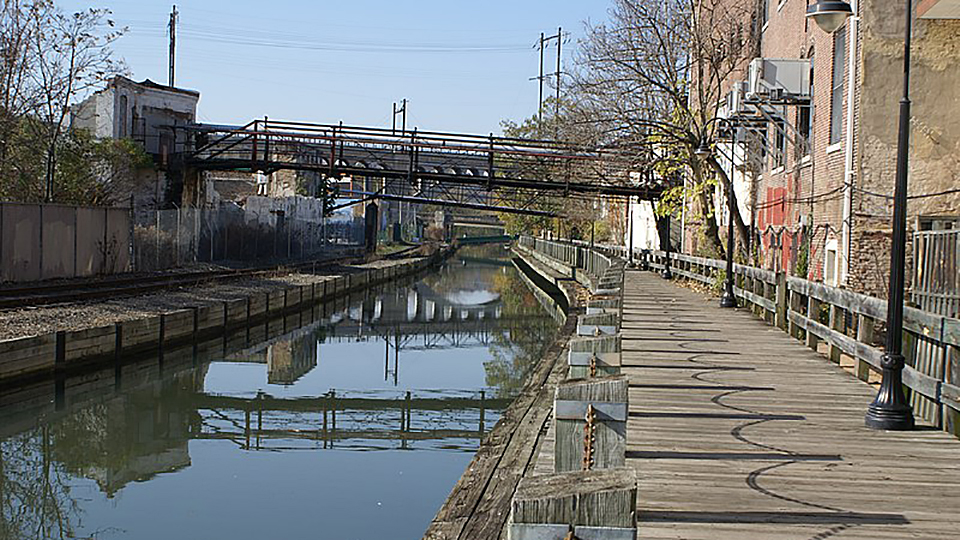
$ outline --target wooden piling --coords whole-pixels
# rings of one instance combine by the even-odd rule
[[[577,335],[582,336],[611,335],[615,334],[619,329],[619,315],[616,313],[602,313],[604,314],[581,315],[578,320]]]
[[[600,376],[616,375],[620,373],[622,363],[621,354],[621,337],[619,333],[612,336],[582,337],[572,339],[569,344],[568,362],[570,379],[581,379]]]
[[[620,299],[617,297],[604,297],[591,300],[587,303],[586,314],[588,315],[608,313],[614,313],[616,314],[620,312]]]
[[[512,501],[508,533],[508,540],[564,540],[572,530],[574,538],[602,538],[608,540],[634,540],[636,536],[636,516],[637,482],[635,470],[630,467],[528,477],[522,480]]]
[[[628,378],[623,375],[611,377],[569,380],[559,384],[555,392],[554,417],[556,423],[555,460],[554,469],[557,473],[587,469],[603,469],[623,466],[625,462],[626,440],[626,426],[628,402]]]

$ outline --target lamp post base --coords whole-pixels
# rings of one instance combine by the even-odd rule
[[[901,354],[884,353],[881,359],[881,364],[883,375],[881,386],[876,397],[869,407],[865,417],[865,425],[870,428],[880,430],[905,431],[914,429],[914,419],[911,406],[906,402],[902,387],[902,370],[904,366],[904,358]]]
[[[905,405],[898,407],[887,407],[874,403],[869,406],[865,419],[865,425],[870,428],[878,430],[901,431],[909,431],[914,429],[915,425],[912,410],[909,406]]]
[[[721,308],[737,308],[737,302],[735,297],[733,293],[729,291],[726,291],[721,295],[719,304]]]

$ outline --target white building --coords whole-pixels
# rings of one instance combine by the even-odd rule
[[[174,133],[170,126],[195,123],[200,93],[195,91],[166,86],[147,80],[136,82],[121,76],[116,76],[101,90],[92,95],[72,109],[72,126],[89,130],[97,138],[129,138],[141,143],[147,152],[159,158],[159,163],[164,164],[166,156],[174,151]]]

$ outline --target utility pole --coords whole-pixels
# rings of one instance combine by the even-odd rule
[[[178,12],[175,4],[171,13],[168,27],[169,35],[169,67],[168,84],[171,88],[175,86],[175,62],[176,40],[176,31],[178,20]]]
[[[556,84],[555,123],[555,138],[559,138],[559,123],[560,103],[561,81],[561,58],[562,36],[562,28],[558,27],[558,31],[556,35],[557,41],[557,55],[556,76],[557,80]]]
[[[546,36],[541,33],[538,45],[540,56],[540,67],[538,77],[533,77],[528,80],[539,80],[538,124],[542,127],[543,84],[546,78],[556,77],[556,92],[555,115],[558,119],[560,107],[561,67],[562,39],[562,28],[558,27],[558,31],[556,35]],[[556,72],[548,74],[544,74],[544,50],[548,43],[553,40],[557,40],[557,49]],[[559,123],[555,133],[557,137],[559,130]]]
[[[538,125],[542,125],[542,113],[543,91],[544,63],[544,46],[545,34],[541,31],[539,45],[540,58],[538,79],[539,83],[538,116]]]
[[[405,98],[401,100],[402,105],[399,109],[396,102],[393,103],[393,115],[392,122],[393,120],[392,134],[396,136],[396,118],[398,114],[402,114],[402,128],[401,134],[404,134],[406,130],[406,122],[407,104],[408,100]]]

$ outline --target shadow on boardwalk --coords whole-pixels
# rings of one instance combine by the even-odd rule
[[[627,463],[639,472],[639,538],[784,538],[956,538],[960,533],[960,441],[942,431],[921,429],[906,433],[877,432],[864,427],[863,416],[875,390],[745,310],[721,310],[714,300],[660,279],[654,274],[628,270],[623,311],[623,372],[630,377]]]

